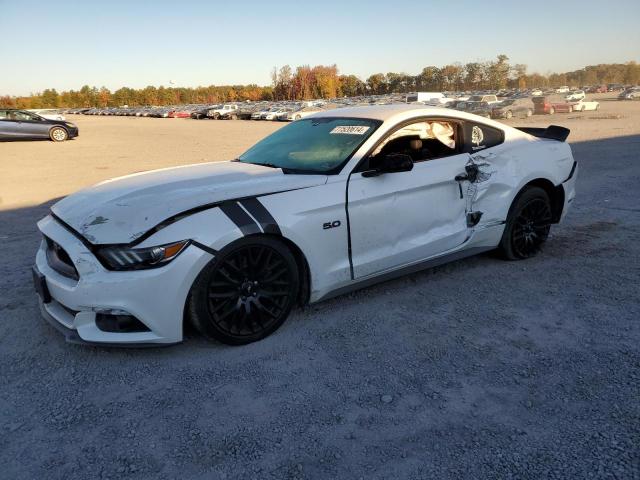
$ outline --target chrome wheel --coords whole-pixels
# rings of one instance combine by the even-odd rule
[[[53,141],[60,142],[64,141],[67,139],[68,135],[65,129],[58,127],[53,129],[52,129],[50,133],[50,136]]]

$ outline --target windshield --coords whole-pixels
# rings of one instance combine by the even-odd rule
[[[281,129],[259,142],[237,159],[242,162],[277,167],[301,173],[336,173],[351,156],[377,128],[381,122],[368,119],[336,118],[316,118],[299,120]]]
[[[477,102],[482,101],[483,96],[479,96],[473,95],[475,96],[471,96],[468,101],[473,102]]]

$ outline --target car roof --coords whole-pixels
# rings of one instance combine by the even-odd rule
[[[461,119],[476,120],[480,120],[478,116],[452,109],[424,105],[408,104],[388,104],[386,105],[380,105],[364,106],[341,108],[326,110],[311,115],[306,118],[319,118],[323,117],[344,118],[359,118],[386,121],[395,118],[409,119],[413,117],[430,116],[435,116],[452,117]],[[483,123],[492,124],[495,122],[482,118]]]

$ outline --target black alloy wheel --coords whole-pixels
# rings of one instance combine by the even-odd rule
[[[287,318],[297,298],[299,275],[295,259],[287,247],[277,240],[266,237],[248,237],[237,242],[229,249],[220,253],[203,271],[195,283],[192,292],[190,304],[191,316],[194,324],[205,336],[232,345],[242,345],[262,339],[277,330]]]
[[[548,237],[552,220],[552,213],[549,198],[546,192],[538,187],[530,187],[519,195],[510,212],[500,245],[501,252],[507,259],[514,260],[525,259],[535,256],[541,249]]]

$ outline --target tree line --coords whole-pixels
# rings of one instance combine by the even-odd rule
[[[215,86],[188,88],[177,87],[151,86],[140,89],[124,87],[112,92],[105,87],[99,88],[86,85],[79,89],[59,92],[51,88],[28,96],[0,96],[0,107],[11,108],[106,107],[127,105],[132,106],[188,104],[210,104],[222,102],[268,100],[302,100],[318,98],[327,99],[348,96],[429,91],[492,90],[508,88],[537,88],[618,83],[635,85],[640,83],[640,65],[633,61],[622,64],[606,64],[594,65],[570,72],[548,74],[528,73],[525,64],[510,64],[507,55],[498,55],[494,60],[482,62],[454,63],[440,67],[427,66],[417,75],[402,73],[374,73],[364,80],[356,76],[340,74],[337,65],[299,66],[294,70],[288,65],[274,69],[271,73],[272,84],[268,86],[248,85]]]

